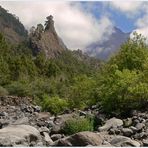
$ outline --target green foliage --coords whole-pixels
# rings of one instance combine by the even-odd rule
[[[110,64],[114,64],[114,63],[118,66],[119,70],[125,69],[134,70],[140,70],[140,71],[144,69],[144,63],[147,63],[148,61],[148,48],[145,42],[145,38],[140,34],[137,34],[136,31],[133,35],[133,38],[128,40],[127,42],[122,45],[120,50],[118,54],[110,60]]]
[[[17,96],[22,96],[22,97],[26,96],[30,96],[30,92],[31,93],[29,89],[27,84],[17,81],[15,82],[14,82],[6,86],[7,89],[10,95],[16,95],[17,93]]]
[[[0,87],[0,96],[7,96],[8,95],[8,91],[4,88],[1,86]]]
[[[76,118],[72,118],[67,120],[64,125],[62,131],[67,135],[71,135],[79,132],[86,131],[93,131],[93,121],[89,118],[82,118],[78,117]]]
[[[52,59],[47,59],[44,53],[40,52],[37,56],[33,57],[31,50],[25,42],[17,46],[8,45],[4,38],[2,34],[0,34],[0,53],[1,51],[0,60],[0,85],[6,88],[10,95],[25,96],[29,96],[34,98],[38,98],[38,102],[42,105],[45,110],[50,110],[53,114],[61,113],[65,108],[70,107],[75,107],[79,104],[78,108],[83,108],[88,106],[94,102],[94,97],[93,92],[94,92],[95,82],[91,76],[91,72],[93,75],[95,70],[87,63],[85,63],[81,60],[76,57],[71,51],[65,51],[56,58]],[[49,100],[48,97],[44,96],[45,93],[49,96]],[[66,100],[60,98],[67,98]]]
[[[148,83],[147,78],[145,74],[146,69],[148,68],[146,62],[147,64],[148,54],[148,48],[145,43],[145,41],[141,35],[139,35],[135,34],[134,38],[129,40],[129,41],[122,46],[118,54],[111,59],[104,67],[102,71],[99,75],[98,82],[99,87],[97,88],[98,98],[102,103],[104,109],[108,112],[115,111],[119,113],[122,113],[130,111],[132,109],[137,109],[142,108],[145,103],[148,99]]]
[[[19,35],[27,37],[25,36],[27,36],[27,32],[24,27],[23,25],[16,16],[11,14],[12,13],[8,13],[8,11],[4,9],[0,6],[0,13],[2,17],[0,17],[0,20],[2,23],[3,24],[9,28],[13,28]]]
[[[95,92],[96,83],[94,79],[95,78],[89,77],[88,77],[85,75],[79,75],[81,76],[74,77],[73,82],[70,89],[71,89],[70,96],[70,103],[72,107],[81,108],[79,109],[84,109],[84,108],[94,104],[96,103],[96,99]]]
[[[62,112],[68,108],[68,104],[67,100],[59,98],[58,96],[53,97],[49,97],[46,95],[44,95],[43,98],[42,104],[43,110],[46,110],[54,114],[62,113]]]

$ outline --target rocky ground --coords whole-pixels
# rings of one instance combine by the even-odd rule
[[[75,110],[68,113],[63,114],[56,117],[51,115],[49,112],[41,112],[41,108],[39,106],[33,105],[31,99],[27,97],[23,98],[8,96],[10,97],[0,97],[0,146],[104,146],[148,146],[148,114],[146,111],[144,112],[133,111],[129,118],[124,119],[120,119],[113,117],[109,119],[103,114],[99,113],[98,109],[94,106],[90,109],[86,111],[81,111]],[[70,118],[76,115],[80,116],[84,118],[87,114],[95,116],[97,127],[96,131],[92,132],[88,131],[80,132],[70,136],[66,136],[62,133],[61,129],[65,121]]]

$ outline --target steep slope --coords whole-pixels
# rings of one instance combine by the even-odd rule
[[[43,51],[45,54],[47,58],[53,58],[60,54],[62,51],[67,50],[67,48],[64,44],[63,42],[57,34],[55,30],[54,25],[53,17],[50,15],[51,16],[47,17],[47,20],[45,24],[45,29],[42,24],[38,24],[37,27],[38,28],[33,28],[31,29],[30,38],[30,45],[33,50],[33,52],[35,55],[41,51]]]
[[[13,15],[6,10],[0,6],[0,32],[4,34],[5,38],[13,44],[19,43],[24,40],[25,40],[27,36],[27,32],[24,26],[23,25],[15,15]]]
[[[93,56],[101,59],[106,60],[120,48],[121,44],[125,42],[129,37],[130,33],[125,33],[123,32],[119,29],[115,27],[114,30],[113,34],[111,35],[109,39],[101,43],[97,42],[93,43],[86,48],[86,53],[87,53],[91,56]]]

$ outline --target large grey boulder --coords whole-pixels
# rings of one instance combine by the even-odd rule
[[[104,126],[98,128],[99,133],[100,132],[109,130],[110,128],[114,128],[119,127],[123,125],[123,121],[120,119],[114,118],[110,118],[112,119],[107,120]]]
[[[10,125],[12,126],[8,126],[2,129],[0,129],[0,146],[18,146],[16,145],[30,146],[31,143],[34,143],[35,146],[39,141],[40,143],[41,139],[40,132],[35,128],[31,126],[27,125]]]
[[[24,124],[26,124],[24,125],[29,124],[29,120],[28,117],[24,117],[22,118],[21,118],[17,120],[13,123],[11,124],[15,125],[19,125]]]
[[[52,140],[47,132],[43,132],[44,137],[44,141],[45,140],[47,144],[45,145],[50,145],[54,142]]]
[[[102,137],[99,134],[87,131],[83,132],[80,132],[65,138],[58,140],[54,142],[53,146],[88,146],[86,145],[98,146],[102,145],[103,141]]]
[[[127,137],[123,136],[116,136],[111,140],[110,144],[114,146],[121,147],[128,147],[132,146],[136,147],[140,147],[140,143]]]
[[[145,139],[141,142],[143,142],[143,146],[148,147],[148,139]]]
[[[141,131],[145,126],[146,125],[142,123],[138,123],[135,127],[136,127],[138,131]]]
[[[133,133],[132,129],[128,128],[123,128],[122,131],[123,135],[129,137],[133,134]]]
[[[53,134],[51,137],[52,140],[55,141],[64,137],[63,136],[62,134]]]

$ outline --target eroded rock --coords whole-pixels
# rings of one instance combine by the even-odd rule
[[[84,132],[80,132],[65,138],[61,139],[57,141],[52,145],[57,146],[85,146],[89,145],[96,146],[102,145],[103,140],[101,136],[98,134],[92,132],[86,131]]]
[[[100,132],[109,130],[110,128],[114,128],[119,127],[123,125],[123,121],[120,119],[114,118],[110,118],[112,119],[107,120],[104,126],[98,128],[98,132],[99,130]]]
[[[112,144],[110,145],[121,147],[130,147],[128,146],[140,147],[140,143],[127,137],[123,136],[117,136],[113,138],[110,143]]]
[[[29,146],[31,142],[35,142],[35,144],[36,144],[41,141],[41,137],[39,131],[35,128],[31,126],[27,125],[12,125],[7,127],[6,127],[2,129],[0,129],[0,145],[3,146],[16,146],[21,144],[21,145],[25,146]]]

